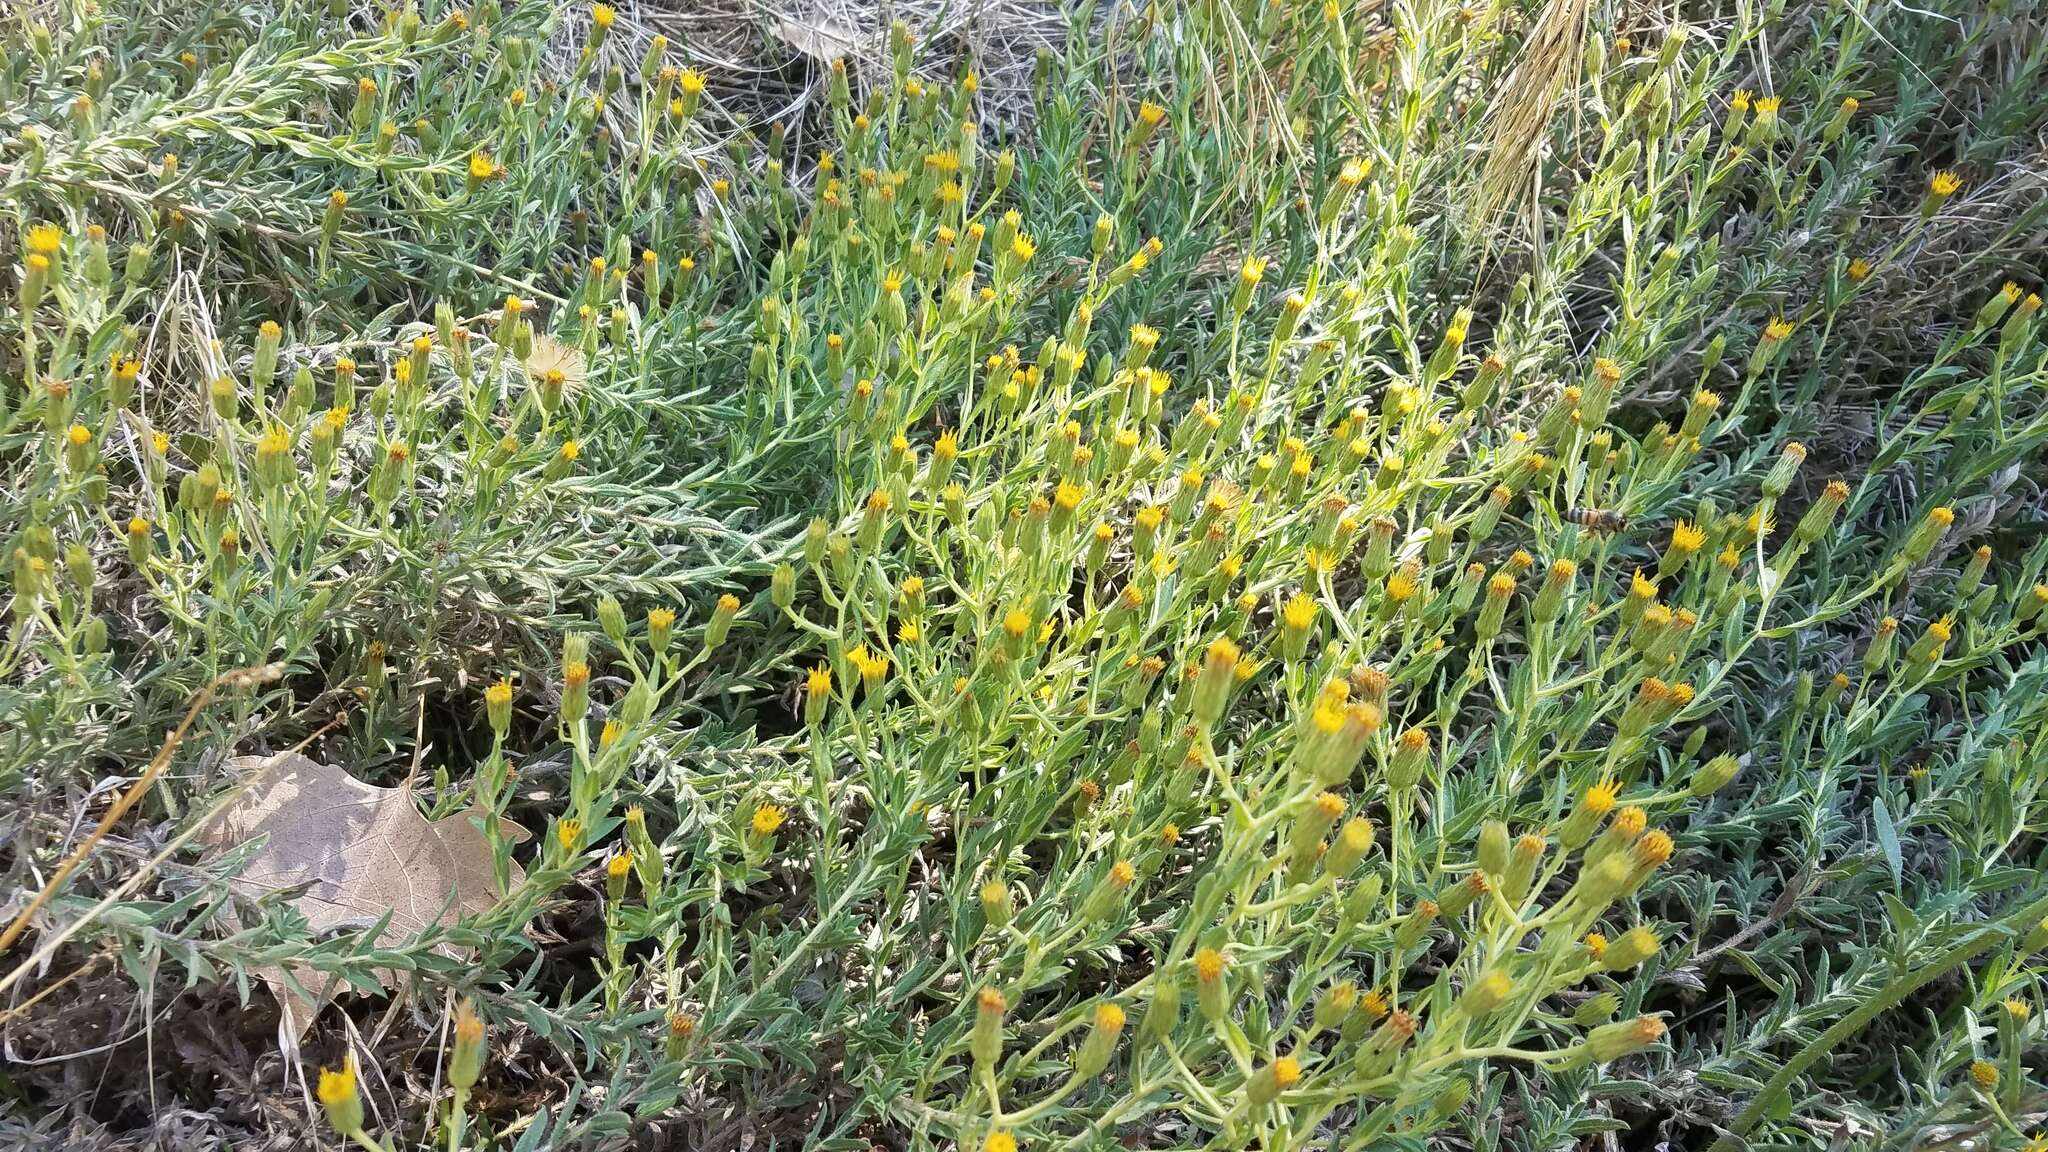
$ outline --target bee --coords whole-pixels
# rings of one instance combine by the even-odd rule
[[[1592,508],[1572,507],[1564,515],[1565,520],[1591,531],[1601,533],[1617,533],[1625,530],[1628,524],[1628,518],[1620,512]]]

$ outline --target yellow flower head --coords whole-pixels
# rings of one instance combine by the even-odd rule
[[[1617,800],[1619,788],[1614,780],[1603,780],[1587,789],[1583,796],[1583,804],[1587,810],[1597,816],[1602,816],[1613,810]]]
[[[342,1067],[337,1070],[320,1068],[316,1093],[322,1104],[331,1106],[345,1102],[357,1094],[354,1064],[352,1060],[345,1060]]]
[[[762,804],[755,810],[751,819],[751,829],[755,835],[764,837],[775,833],[784,823],[785,813],[779,806],[772,804]]]
[[[1283,622],[1287,628],[1297,631],[1305,630],[1313,624],[1318,610],[1317,601],[1303,594],[1297,592],[1286,604],[1283,610]]]
[[[1935,173],[1930,179],[1929,187],[1933,196],[1945,198],[1952,195],[1960,189],[1962,182],[1959,176],[1951,170],[1942,170]]]
[[[1674,845],[1669,835],[1661,830],[1654,830],[1644,834],[1636,843],[1634,849],[1634,857],[1639,866],[1649,868],[1660,866],[1670,858]],[[1628,811],[1639,811],[1634,808]]]

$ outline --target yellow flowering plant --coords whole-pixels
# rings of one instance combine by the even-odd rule
[[[0,256],[10,262],[0,420],[9,601],[0,665],[0,786],[15,803],[0,976],[25,1061],[9,1086],[36,1126],[74,1106],[53,1068],[91,1066],[116,1100],[208,1105],[124,1041],[71,1052],[54,1023],[143,1006],[181,1036],[212,1028],[254,1052],[278,1021],[231,990],[280,967],[323,974],[342,995],[309,1022],[309,1097],[339,1136],[371,1149],[717,1144],[742,1112],[754,1140],[925,1148],[1552,1146],[1653,1122],[1704,1148],[1962,1124],[2000,1147],[2035,1139],[2048,890],[2042,884],[2048,552],[2031,533],[2048,407],[2014,143],[2042,128],[1989,8],[1957,10],[1968,36],[1934,37],[1897,12],[1739,12],[1708,36],[1606,10],[1186,4],[1106,13],[1034,59],[955,59],[944,23],[864,27],[844,54],[785,28],[799,101],[654,9],[400,6],[372,23],[327,5],[206,16],[121,0],[55,29],[25,9],[0,69]],[[316,937],[287,906],[236,908],[247,849],[198,857],[183,846],[262,775],[223,766],[295,749],[477,828],[490,905],[393,943],[366,925]],[[310,1141],[276,1109],[209,1118],[239,1143]],[[233,1074],[283,1100],[293,1071],[260,1061]]]

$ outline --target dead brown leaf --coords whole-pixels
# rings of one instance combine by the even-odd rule
[[[784,14],[776,23],[775,30],[779,38],[800,52],[826,64],[846,56],[856,46],[856,32],[819,10],[805,17]]]
[[[496,901],[490,844],[466,812],[434,822],[423,817],[408,790],[378,787],[353,778],[343,770],[295,753],[284,753],[237,802],[224,809],[200,835],[200,842],[222,851],[267,833],[267,839],[230,884],[236,892],[254,900],[283,889],[305,889],[291,901],[316,933],[370,927],[389,911],[391,917],[376,942],[396,946],[431,926],[452,924],[462,916],[487,911]],[[265,969],[258,973],[275,993],[293,1034],[302,1036],[320,1007],[337,991],[338,980],[305,966],[289,969],[304,994],[286,979],[286,968]],[[238,757],[226,765],[238,777],[265,767],[268,757]],[[523,840],[522,829],[505,821],[502,835]],[[524,873],[514,864],[510,882],[520,884]]]

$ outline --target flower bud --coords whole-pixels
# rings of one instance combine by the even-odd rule
[[[1179,1021],[1181,986],[1173,980],[1155,979],[1153,994],[1141,1022],[1139,1035],[1147,1040],[1159,1040],[1170,1036]]]
[[[1589,1033],[1583,1044],[1594,1063],[1604,1064],[1646,1048],[1660,1039],[1666,1030],[1664,1024],[1656,1017],[1646,1015],[1629,1020],[1599,1026]]]
[[[560,713],[564,724],[578,724],[588,713],[588,687],[591,671],[587,661],[573,660],[565,664],[563,675],[563,689]]]
[[[1927,558],[1935,546],[1948,531],[1955,518],[1953,510],[1945,505],[1932,508],[1909,536],[1903,547],[1904,558],[1910,564],[1916,564]]]
[[[1418,902],[1395,929],[1394,942],[1397,955],[1407,952],[1422,941],[1437,918],[1440,910],[1436,902],[1424,899]]]
[[[1732,781],[1741,769],[1737,757],[1724,752],[1696,769],[1688,790],[1694,798],[1704,798],[1718,791]]]
[[[1484,873],[1497,878],[1503,876],[1508,869],[1510,846],[1510,834],[1506,823],[1496,820],[1489,820],[1482,825],[1478,841],[1477,856],[1480,868]]]
[[[991,880],[980,887],[978,897],[986,925],[998,929],[1004,929],[1010,924],[1013,912],[1012,898],[1006,885],[999,881]]]
[[[1781,496],[1786,492],[1807,454],[1807,450],[1801,443],[1795,441],[1785,444],[1778,458],[1761,485],[1764,494],[1773,498]]]
[[[1888,664],[1899,623],[1895,618],[1886,615],[1877,625],[1863,656],[1862,666],[1867,679]]]
[[[1542,836],[1526,834],[1516,840],[1499,887],[1510,906],[1519,907],[1531,891],[1536,873],[1546,853],[1547,845]]]
[[[1603,955],[1599,959],[1605,971],[1612,972],[1626,971],[1634,968],[1657,953],[1660,943],[1655,933],[1647,927],[1639,925],[1609,945]]]
[[[1507,605],[1515,590],[1516,582],[1515,577],[1504,571],[1495,574],[1488,583],[1479,621],[1476,626],[1476,636],[1483,644],[1498,636],[1504,624]]]
[[[1101,921],[1110,919],[1122,909],[1126,892],[1136,878],[1135,868],[1129,861],[1119,860],[1114,863],[1091,892],[1082,909],[1083,920]]]
[[[1476,1021],[1485,1018],[1504,1004],[1514,992],[1514,983],[1506,973],[1495,970],[1483,975],[1469,985],[1458,1000],[1459,1010],[1469,1018]]]
[[[1402,732],[1396,742],[1396,749],[1388,759],[1386,774],[1389,787],[1396,791],[1406,791],[1418,784],[1428,767],[1430,758],[1430,741],[1427,733],[1419,728],[1412,727]]]
[[[727,593],[720,596],[706,625],[703,640],[704,648],[708,651],[717,649],[724,643],[740,608],[740,602],[734,594]]]
[[[969,1047],[973,1062],[977,1070],[990,1070],[1000,1057],[1003,1041],[1003,1019],[1008,1007],[1006,997],[996,988],[985,986],[977,994],[975,1020],[970,1034]]]
[[[648,612],[646,619],[649,649],[658,656],[666,652],[672,640],[675,611],[665,607],[656,607]]]
[[[615,597],[606,594],[598,603],[596,613],[601,628],[606,636],[616,648],[623,649],[625,645],[626,625],[622,607]]]
[[[1198,1006],[1205,1019],[1215,1023],[1225,1018],[1229,1010],[1227,983],[1225,976],[1226,960],[1220,951],[1207,947],[1197,949],[1192,958],[1192,966],[1196,984]]]
[[[626,894],[627,880],[632,868],[632,854],[626,851],[615,851],[606,860],[606,899],[608,904],[615,907],[622,903]],[[605,727],[606,736],[615,731],[616,721],[608,721]]]
[[[1449,1119],[1457,1113],[1469,1100],[1473,1090],[1472,1080],[1468,1077],[1460,1076],[1449,1083],[1431,1105],[1430,1114],[1433,1120],[1440,1123]]]
[[[1357,1002],[1358,994],[1356,984],[1348,979],[1331,984],[1318,998],[1313,1010],[1311,1025],[1311,1034],[1325,1032],[1337,1027],[1352,1015]]]
[[[453,1022],[454,1044],[448,1067],[448,1079],[451,1086],[459,1092],[466,1091],[477,1082],[484,1062],[486,1031],[483,1021],[476,1015],[470,1002],[465,998],[458,1003]]]
[[[1241,656],[1240,648],[1226,636],[1218,636],[1208,645],[1202,668],[1195,685],[1193,699],[1193,711],[1197,722],[1206,727],[1213,725],[1223,713],[1229,692],[1235,681],[1235,671]]]
[[[502,678],[485,689],[485,701],[488,721],[496,737],[502,741],[508,732],[512,715],[513,689],[509,680]]]
[[[1370,821],[1363,817],[1353,817],[1340,829],[1323,855],[1323,868],[1325,872],[1340,879],[1348,876],[1371,849],[1375,839],[1375,831]]]
[[[1493,887],[1485,872],[1471,872],[1465,879],[1445,890],[1439,897],[1438,904],[1441,915],[1448,919],[1455,920],[1488,895]]]
[[[1299,1061],[1292,1056],[1283,1056],[1256,1070],[1246,1082],[1245,1089],[1248,1098],[1253,1105],[1260,1106],[1270,1103],[1278,1097],[1280,1093],[1292,1088],[1300,1079],[1302,1074]]]
[[[1091,1029],[1075,1057],[1075,1074],[1082,1079],[1092,1078],[1102,1072],[1109,1063],[1126,1022],[1126,1014],[1120,1006],[1110,1002],[1104,1002],[1097,1005],[1093,1013]]]

